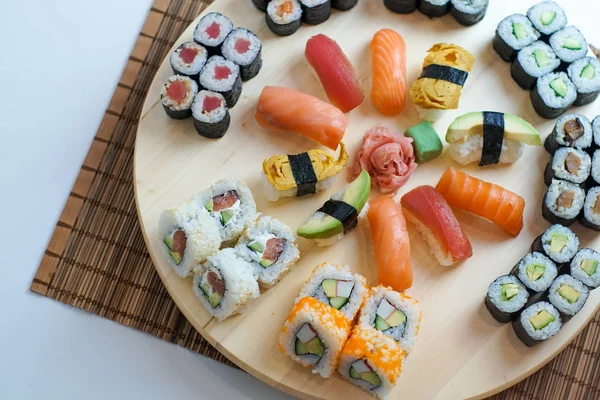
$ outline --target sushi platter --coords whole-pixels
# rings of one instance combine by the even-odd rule
[[[484,17],[471,17],[470,27],[457,23],[466,17],[453,0],[452,14],[432,19],[420,12],[400,14],[389,9],[411,1],[377,0],[333,1],[339,8],[323,21],[279,25],[272,4],[294,15],[297,0],[217,0],[185,30],[159,68],[141,111],[135,149],[134,176],[137,210],[143,234],[154,265],[175,303],[202,336],[245,371],[279,390],[304,399],[367,399],[377,397],[420,399],[484,398],[514,385],[545,365],[572,341],[600,308],[599,271],[600,234],[600,116],[600,103],[581,89],[579,80],[593,80],[597,59],[570,64],[581,78],[572,82],[566,72],[552,72],[578,43],[595,40],[593,13],[581,12],[576,4],[558,2],[581,31],[560,39],[570,45],[539,80],[529,74],[526,56],[549,65],[554,50],[540,41],[519,55],[517,85],[504,59],[516,59],[516,43],[539,34],[524,16],[507,18],[517,41],[511,42],[498,24],[510,15],[524,12],[539,1],[490,2]],[[401,175],[378,177],[372,160],[381,140],[400,154]],[[440,81],[449,92],[443,112],[428,97],[427,79]],[[351,72],[337,95],[328,77],[338,80],[323,61],[322,54],[331,54],[333,64]],[[483,210],[469,196],[469,187],[488,188]],[[400,86],[385,79],[386,68],[402,68],[407,67]],[[404,266],[386,275],[383,262],[405,256]],[[301,3],[307,18],[322,18],[313,2]],[[535,14],[545,26],[556,19],[544,8]],[[447,14],[437,4],[423,1],[435,16]],[[394,242],[386,241],[400,225],[406,235]],[[404,58],[391,57],[386,48],[401,48]],[[555,106],[551,96],[573,99]],[[431,215],[449,215],[441,226]],[[362,350],[365,342],[378,349],[371,354]],[[439,236],[424,240],[422,228]],[[571,260],[580,264],[561,276]],[[451,230],[455,232],[446,243],[439,238]],[[481,140],[478,154],[468,147]],[[548,338],[535,331],[553,329]],[[371,58],[383,60],[377,71]],[[469,132],[483,130],[483,139]],[[507,303],[498,303],[500,289]]]

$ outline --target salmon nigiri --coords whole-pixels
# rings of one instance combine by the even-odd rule
[[[414,189],[404,195],[401,200],[404,214],[407,220],[412,223],[425,238],[432,252],[441,265],[448,266],[466,259],[472,256],[472,249],[470,241],[462,229],[450,207],[442,195],[430,186],[424,185]]]
[[[345,132],[348,122],[343,112],[332,105],[312,96],[288,88],[269,86],[265,86],[259,98],[255,118],[262,127],[279,131],[291,131],[306,137],[331,149],[336,150]]]
[[[523,215],[525,202],[522,197],[502,187],[476,178],[453,168],[449,168],[444,172],[435,189],[442,194],[450,206],[458,208],[490,220],[498,225],[511,235],[518,236],[523,226]]]
[[[405,219],[400,206],[394,200],[392,195],[382,196],[371,201],[367,215],[371,231],[371,239],[378,268],[378,278],[380,284],[391,287],[398,292],[411,287],[413,279],[412,269],[410,263],[410,244]]]
[[[384,115],[396,115],[402,112],[406,103],[406,48],[403,38],[396,32],[389,29],[383,29],[376,33],[371,42],[371,58],[372,80],[371,99],[375,107]]]

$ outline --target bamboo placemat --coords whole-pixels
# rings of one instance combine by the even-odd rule
[[[155,0],[91,147],[57,224],[31,286],[32,291],[154,335],[233,366],[234,365],[203,339],[186,320],[169,296],[154,268],[147,252],[137,219],[133,188],[133,149],[138,119],[146,93],[154,75],[167,52],[180,34],[212,0]],[[600,325],[598,315],[570,346],[544,368],[523,382],[493,398],[497,399],[600,399]]]

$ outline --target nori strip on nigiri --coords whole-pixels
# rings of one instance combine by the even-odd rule
[[[358,0],[332,0],[331,2],[331,6],[336,9],[342,11],[347,11],[351,9],[357,5],[358,4]]]
[[[496,112],[483,112],[483,145],[481,158],[479,166],[498,164],[499,162],[502,149],[504,134],[504,114]]]
[[[357,226],[358,222],[358,214],[356,209],[351,205],[343,201],[333,200],[328,200],[317,212],[322,212],[336,219],[342,223],[344,227],[344,233],[352,229]]]
[[[435,64],[431,64],[424,67],[419,79],[425,78],[429,78],[441,80],[456,84],[463,87],[468,77],[468,72],[459,69],[444,65]]]
[[[289,160],[293,175],[297,185],[297,192],[296,196],[299,197],[309,194],[315,194],[316,192],[317,177],[315,173],[313,165],[307,152],[296,155],[288,155]]]

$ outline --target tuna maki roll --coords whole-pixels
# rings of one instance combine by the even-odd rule
[[[554,224],[560,224],[566,226],[572,225],[576,220],[583,206],[585,198],[585,192],[580,186],[570,182],[554,179],[551,183],[543,200],[542,211],[543,217],[550,222]]]
[[[255,34],[248,30],[241,28],[235,28],[223,43],[222,52],[224,57],[240,66],[240,72],[242,80],[246,81],[255,77],[259,72],[262,66],[262,61],[261,54],[262,44],[260,40]]]
[[[498,278],[489,286],[485,301],[485,306],[493,317],[500,323],[506,323],[515,319],[528,301],[529,297],[529,293],[525,286],[521,283],[518,278],[512,275],[505,275]]]
[[[586,105],[596,100],[600,92],[600,61],[594,57],[584,57],[572,63],[568,68],[568,73],[569,77],[577,89],[577,98],[574,104],[576,106]]]
[[[440,17],[450,12],[451,5],[450,0],[422,0],[418,6],[419,11],[425,15],[431,18]]]
[[[565,13],[559,5],[553,1],[543,1],[533,6],[528,10],[527,15],[536,29],[541,33],[544,39],[547,39],[550,35],[566,26],[567,22],[567,18]]]
[[[591,289],[594,289],[600,286],[600,268],[598,268],[600,261],[600,254],[594,250],[589,248],[580,249],[571,262],[570,267],[570,275],[582,282]]]
[[[331,3],[332,7],[338,10],[343,11],[347,11],[353,8],[354,7],[358,4],[358,0],[332,0]]]
[[[298,0],[273,0],[267,6],[266,19],[267,27],[274,33],[281,36],[287,36],[293,34],[300,28],[302,21],[302,8]]]
[[[525,286],[529,290],[531,294],[539,294],[545,292],[549,287],[558,274],[558,270],[556,264],[542,253],[536,252],[531,252],[521,259],[511,272],[511,274],[517,277]]]
[[[564,70],[567,66],[567,65],[585,56],[588,51],[588,44],[585,38],[577,28],[573,26],[568,26],[554,33],[549,39],[549,43],[558,57],[563,63]]]
[[[544,180],[546,185],[550,185],[553,179],[562,179],[580,185],[584,183],[590,176],[591,164],[591,158],[586,152],[577,148],[567,147],[557,149],[551,161],[547,166],[544,175]]]
[[[192,107],[193,101],[198,91],[198,85],[190,77],[179,75],[173,75],[167,79],[167,81],[161,91],[161,102],[165,111],[170,118],[177,119],[185,119],[192,115]]]
[[[528,347],[532,347],[548,339],[558,333],[562,326],[562,322],[558,310],[551,304],[545,301],[541,301],[528,306],[512,324],[515,333],[520,340]]]
[[[579,249],[579,240],[576,234],[570,229],[561,225],[553,225],[544,232],[544,233],[534,240],[531,250],[545,254],[549,258],[557,264],[569,263]]]
[[[384,5],[391,11],[396,13],[405,14],[409,14],[417,9],[417,0],[384,0]]]
[[[585,200],[582,213],[580,217],[580,222],[584,227],[598,231],[600,231],[600,187],[595,187],[588,190]]]
[[[600,186],[600,150],[595,150],[592,155],[590,179],[588,181],[588,186],[592,187],[596,186]]]
[[[550,46],[540,41],[537,41],[519,51],[511,66],[511,76],[520,87],[526,90],[531,90],[535,85],[537,79],[555,70],[560,65],[560,61],[556,56]]]
[[[200,44],[206,48],[209,56],[221,54],[221,46],[225,39],[233,29],[233,23],[229,18],[219,13],[211,12],[202,17],[196,27],[193,34],[194,41]]]
[[[224,98],[221,94],[214,92],[202,90],[197,95],[192,106],[192,114],[194,121],[194,126],[198,134],[207,138],[219,138],[224,136],[228,129],[230,124],[230,116],[226,102]]]
[[[204,47],[193,42],[187,42],[180,45],[172,54],[170,58],[170,64],[175,74],[190,76],[192,79],[197,80],[200,72],[204,66],[208,58],[207,51]]]
[[[207,62],[199,77],[200,88],[204,89],[222,94],[226,101],[229,108],[234,107],[240,97],[242,90],[242,84],[239,67],[235,63],[220,56],[212,56]]]
[[[567,322],[582,309],[586,302],[589,295],[589,289],[580,281],[569,275],[561,275],[554,281],[549,290],[548,300],[559,312],[563,322]]]
[[[493,48],[504,61],[511,62],[516,56],[519,51],[539,39],[540,34],[533,26],[526,16],[519,14],[514,14],[503,19],[498,25],[493,42]]]
[[[331,4],[330,0],[299,0],[302,8],[302,21],[307,24],[314,25],[320,24],[328,20],[331,14]]]
[[[471,26],[481,21],[485,16],[489,4],[489,0],[451,0],[452,6],[451,12],[456,21],[460,24],[466,26]]]
[[[552,132],[547,138],[544,144],[545,148],[550,154],[554,154],[560,147],[574,147],[585,150],[589,148],[592,144],[593,136],[592,126],[589,121],[584,115],[576,113],[570,113],[562,116],[558,119]]]
[[[552,119],[557,117],[566,112],[574,103],[577,97],[577,91],[574,85],[568,77],[566,73],[562,72],[552,72],[538,79],[531,94],[531,98],[532,104],[536,112],[542,117],[548,119]]]
[[[256,8],[261,11],[265,12],[270,1],[271,0],[252,0],[253,3]]]

